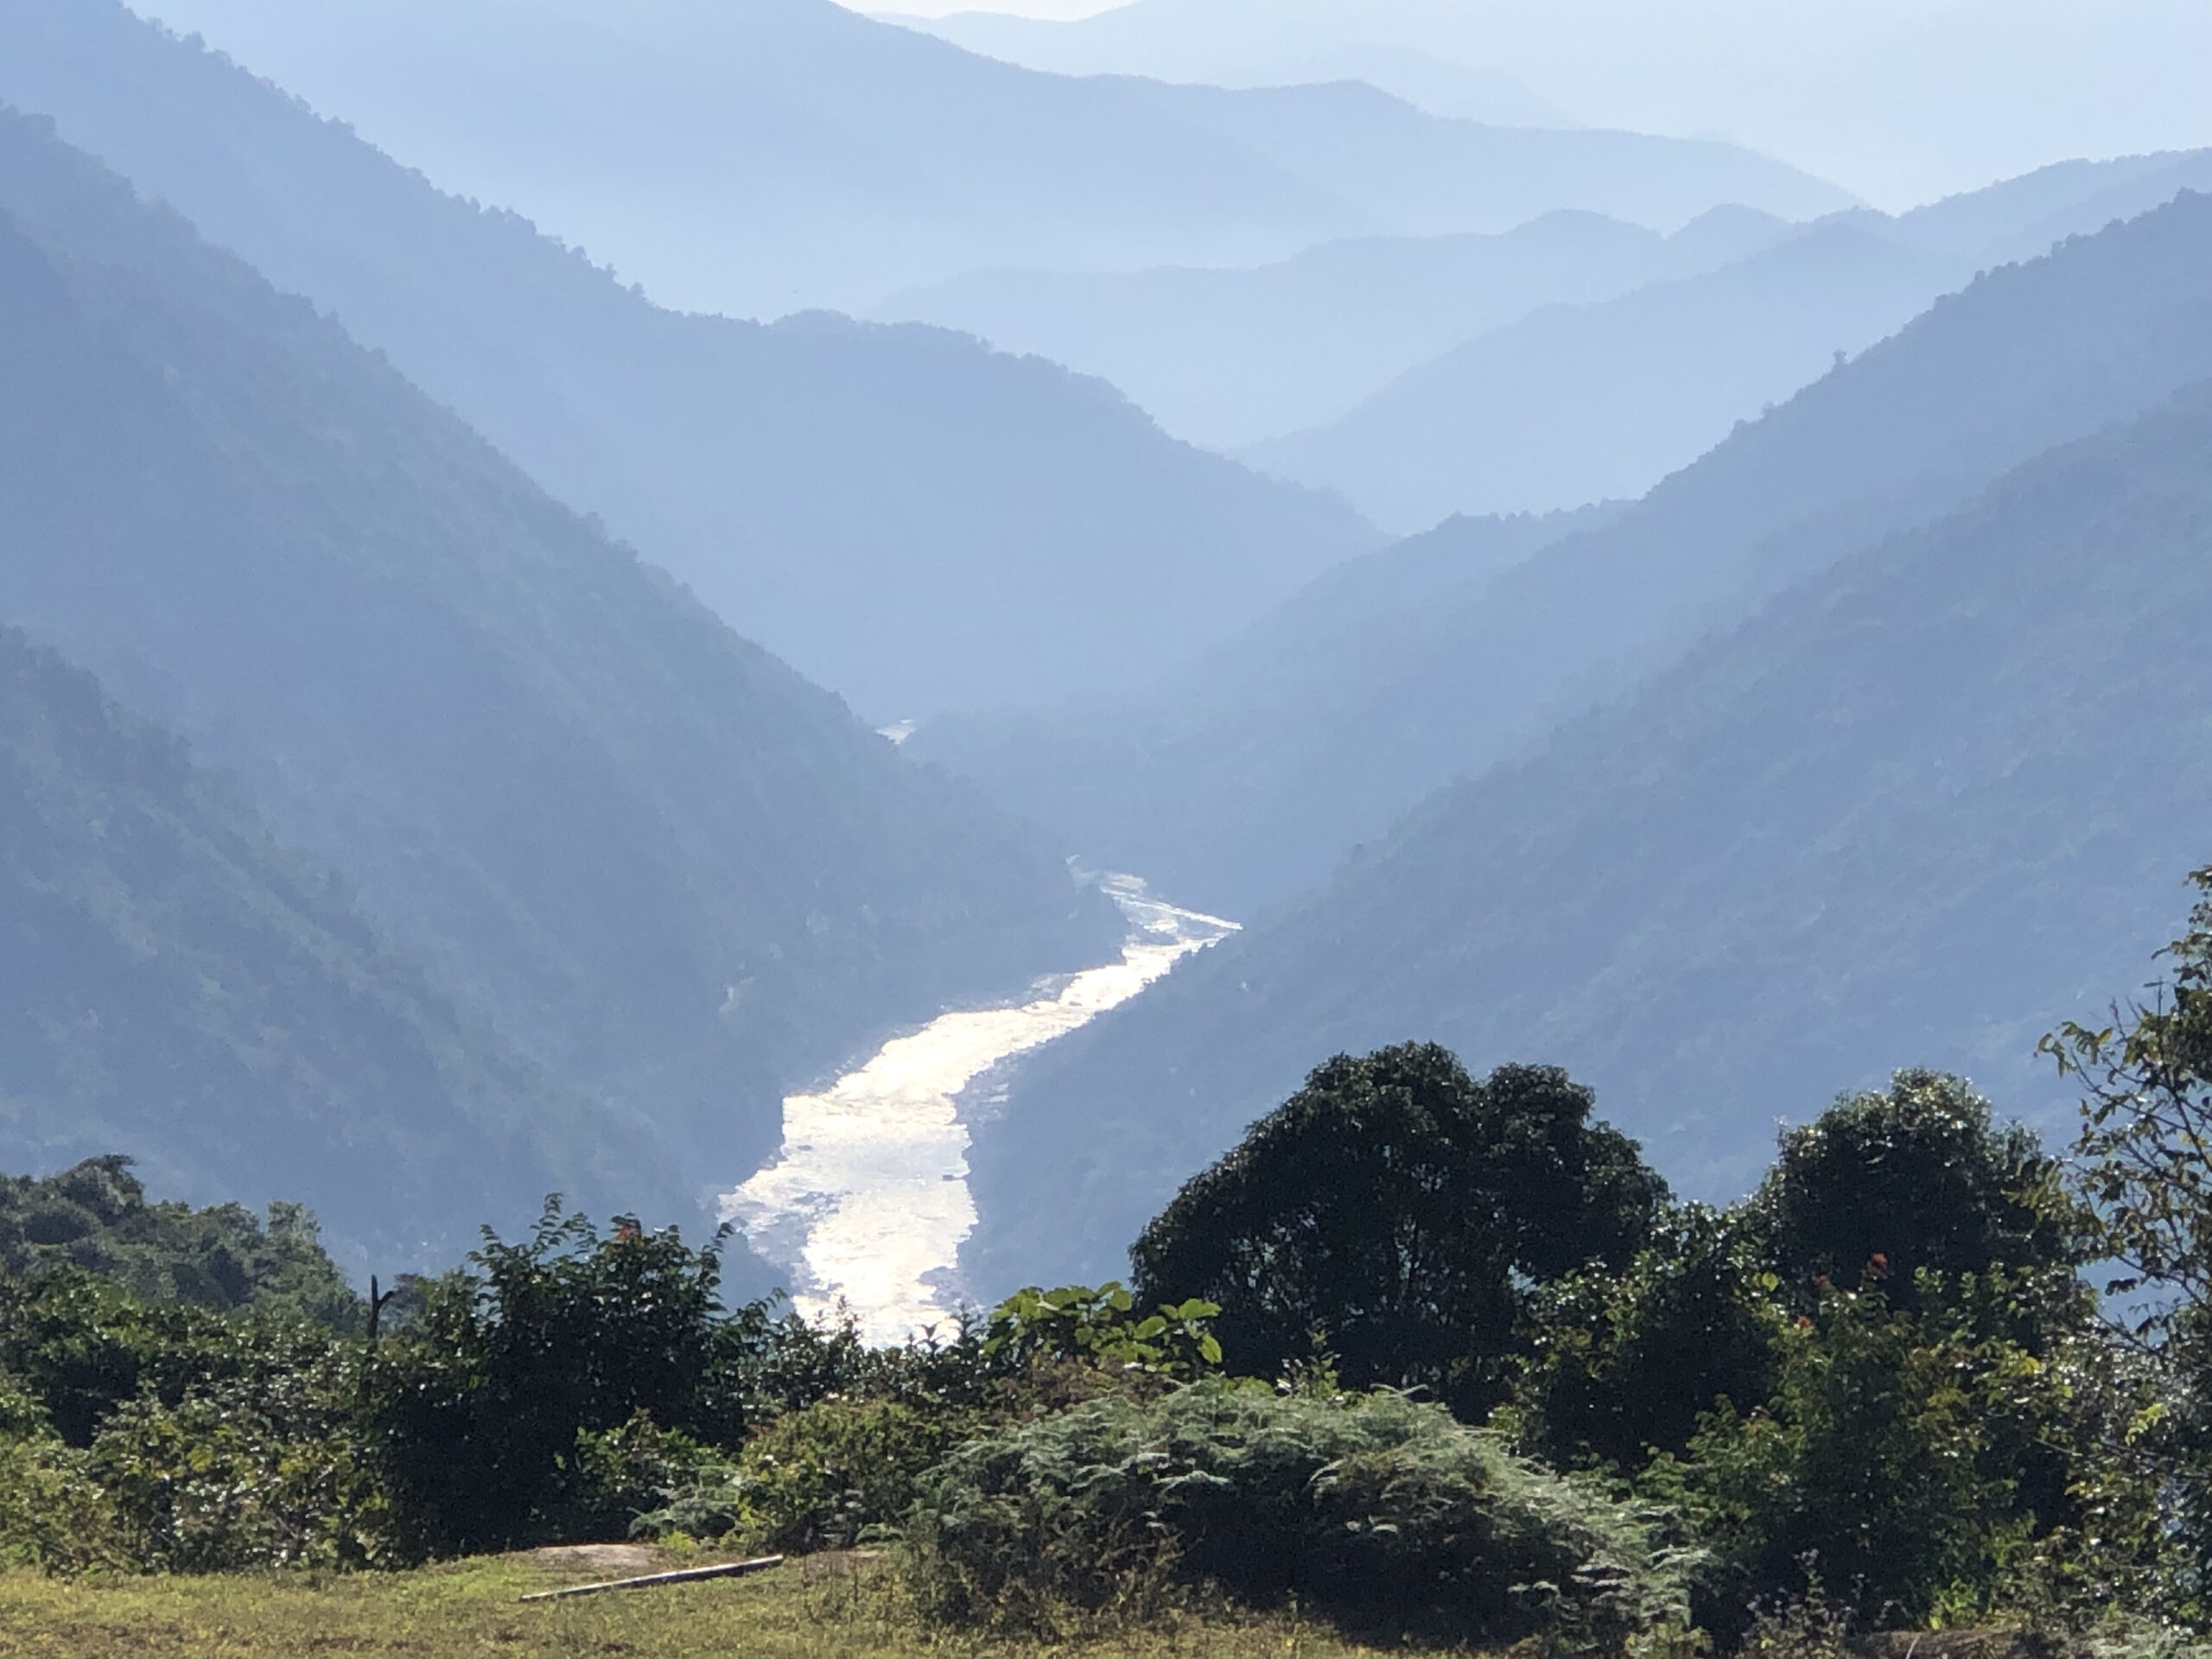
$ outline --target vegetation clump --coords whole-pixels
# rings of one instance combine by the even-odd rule
[[[1193,1180],[1132,1250],[1137,1284],[1027,1289],[946,1333],[870,1349],[850,1324],[807,1324],[770,1301],[723,1305],[720,1235],[700,1246],[620,1217],[606,1231],[554,1202],[522,1241],[486,1237],[461,1268],[404,1286],[374,1319],[343,1287],[304,1217],[149,1205],[118,1159],[8,1187],[0,1306],[0,1563],[54,1573],[359,1568],[622,1536],[793,1553],[880,1547],[885,1593],[943,1630],[1058,1640],[1243,1608],[1459,1643],[1534,1642],[1546,1653],[1840,1654],[1888,1628],[2023,1626],[2092,1649],[2183,1643],[2212,1624],[2203,1590],[2212,1476],[2212,1201],[2201,1154],[2212,1120],[2212,871],[2161,997],[2049,1042],[2088,1090],[2081,1140],[2058,1160],[1956,1077],[1908,1071],[1784,1135],[1770,1177],[1731,1209],[1680,1203],[1562,1072],[1510,1066],[1478,1083],[1444,1051],[1416,1045],[1326,1063],[1231,1156]]]
[[[1208,1586],[1249,1605],[1296,1604],[1357,1616],[1425,1614],[1448,1618],[1465,1636],[1509,1639],[1563,1625],[1605,1639],[1688,1615],[1682,1557],[1664,1548],[1638,1515],[1594,1489],[1516,1458],[1494,1437],[1455,1421],[1442,1407],[1387,1390],[1351,1393],[1211,1376],[1148,1400],[1121,1393],[1000,1429],[965,1444],[924,1478],[908,1530],[916,1581],[930,1610],[950,1620],[1050,1629],[1065,1609],[1153,1611],[1183,1588]]]

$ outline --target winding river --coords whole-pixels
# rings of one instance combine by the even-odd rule
[[[959,1246],[977,1219],[966,1182],[969,1136],[961,1097],[999,1063],[1048,1043],[1134,996],[1188,954],[1223,939],[1236,925],[1160,902],[1135,877],[1114,875],[1101,883],[1127,918],[1130,931],[1120,960],[1071,976],[1051,995],[1020,1006],[947,1013],[914,1033],[895,1039],[821,1093],[786,1097],[779,1156],[721,1200],[721,1215],[740,1226],[755,1250],[786,1274],[798,1311],[810,1318],[848,1309],[869,1342],[891,1344],[932,1324],[946,1325],[962,1300],[954,1271]]]

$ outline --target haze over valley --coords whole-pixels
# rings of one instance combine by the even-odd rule
[[[2212,35],[2198,7],[2139,0],[2007,28],[1982,3],[1759,8],[1147,0],[1084,16],[880,17],[820,0],[0,0],[0,759],[5,783],[0,1167],[36,1176],[119,1152],[160,1196],[312,1205],[348,1273],[435,1268],[556,1192],[596,1213],[741,1231],[731,1276],[886,1342],[1030,1285],[1113,1279],[1146,1221],[1331,1056],[1434,1039],[1479,1073],[1518,1060],[1565,1066],[1682,1195],[1726,1203],[1758,1181],[1776,1125],[1910,1065],[1959,1071],[2036,1122],[2063,1101],[2036,1039],[2101,1007],[2168,937],[2212,808],[2202,691],[2212,469]]]

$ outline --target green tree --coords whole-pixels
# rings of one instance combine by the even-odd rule
[[[1320,1345],[1332,1352],[1347,1383],[1429,1384],[1462,1411],[1481,1411],[1497,1399],[1531,1288],[1594,1261],[1624,1267],[1647,1236],[1666,1191],[1630,1140],[1591,1117],[1594,1096],[1558,1069],[1509,1065],[1478,1084],[1445,1048],[1408,1044],[1357,1058],[1340,1055],[1316,1069],[1296,1096],[1252,1128],[1237,1148],[1187,1184],[1131,1249],[1137,1300],[1147,1305],[1195,1295],[1224,1308],[1216,1327],[1230,1368],[1248,1374],[1295,1363]]]
[[[302,1205],[279,1202],[270,1205],[265,1221],[235,1202],[197,1209],[176,1201],[150,1202],[127,1156],[112,1154],[90,1159],[48,1178],[0,1177],[0,1268],[20,1279],[64,1267],[91,1270],[115,1280],[142,1297],[225,1311],[250,1306],[265,1313],[306,1319],[336,1331],[359,1331],[365,1321],[365,1306],[324,1249],[316,1217]]]
[[[1686,1205],[1666,1215],[1624,1272],[1599,1265],[1571,1274],[1538,1292],[1529,1320],[1529,1354],[1515,1387],[1517,1414],[1526,1443],[1558,1463],[1599,1463],[1632,1472],[1654,1454],[1685,1452],[1704,1414],[1729,1402],[1748,1408],[1766,1399],[1777,1363],[1776,1344],[1785,1317],[1774,1300],[1778,1281],[1740,1215]]]
[[[2114,1007],[2110,1024],[2096,1030],[2070,1021],[2042,1045],[2083,1088],[2082,1128],[2069,1162],[2071,1185],[2092,1217],[2095,1256],[2106,1265],[2111,1330],[2152,1386],[2132,1412],[2111,1414],[2101,1449],[2106,1458],[2161,1495],[2171,1513],[2158,1535],[2171,1557],[2168,1584],[2176,1603],[2190,1618],[2212,1618],[2212,867],[2190,876],[2199,894],[2183,935],[2160,952],[2170,969],[2150,999]]]
[[[2078,1233],[2063,1205],[2054,1203],[2059,1169],[2031,1128],[1996,1123],[1990,1104],[1958,1077],[1914,1070],[1897,1072],[1890,1090],[1843,1096],[1813,1123],[1783,1134],[1777,1161],[1749,1205],[1748,1219],[1764,1236],[1766,1252],[1787,1295],[1802,1306],[1817,1301],[1822,1284],[1849,1289],[1869,1274],[1885,1283],[1893,1304],[1912,1306],[1922,1269],[1952,1277],[1999,1265],[2025,1270],[2073,1266],[2079,1259]]]
[[[623,1528],[654,1499],[654,1485],[678,1479],[692,1444],[734,1445],[744,1430],[744,1359],[762,1321],[729,1319],[719,1303],[721,1236],[702,1249],[686,1245],[674,1229],[652,1233],[620,1217],[608,1237],[553,1198],[528,1240],[509,1244],[487,1231],[468,1268],[426,1285],[421,1312],[377,1351],[368,1369],[366,1422],[397,1508],[404,1542],[418,1554],[485,1549]]]

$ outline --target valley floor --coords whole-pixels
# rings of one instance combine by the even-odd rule
[[[1015,1659],[1049,1653],[1071,1659],[1148,1659],[1182,1653],[1227,1659],[1351,1659],[1377,1653],[1294,1619],[1199,1622],[1097,1642],[1045,1645],[954,1637],[916,1629],[868,1577],[803,1560],[754,1578],[522,1605],[518,1597],[532,1591],[640,1570],[510,1555],[392,1574],[224,1576],[63,1582],[22,1572],[0,1573],[0,1656],[61,1659],[301,1659],[315,1653],[367,1656],[369,1659],[547,1659],[619,1655],[640,1659],[902,1659],[907,1655]]]

